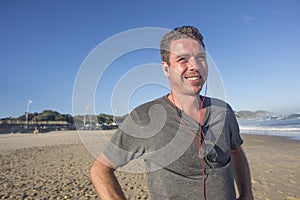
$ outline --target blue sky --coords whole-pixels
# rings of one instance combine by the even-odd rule
[[[203,1],[199,0],[191,1],[146,1],[142,0],[120,1],[104,1],[30,0],[26,1],[6,0],[0,0],[0,40],[1,92],[0,117],[15,117],[25,113],[29,98],[33,102],[30,106],[30,112],[41,112],[46,109],[51,109],[59,112],[72,114],[72,99],[75,80],[82,63],[94,48],[102,42],[115,35],[135,28],[152,27],[172,28],[183,25],[193,25],[199,28],[205,38],[206,49],[218,68],[221,75],[226,93],[226,100],[230,103],[234,110],[266,110],[278,113],[287,113],[300,112],[300,94],[299,89],[300,61],[299,57],[300,47],[300,11],[300,2],[296,0],[253,0]],[[146,63],[160,63],[159,52],[154,49],[130,54],[115,61],[99,82],[95,96],[95,113],[112,113],[111,102],[112,86],[127,72],[136,66]],[[153,99],[166,93],[168,89],[155,85],[142,87],[134,93],[129,101],[130,109],[147,100]]]

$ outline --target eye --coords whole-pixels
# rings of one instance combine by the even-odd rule
[[[205,61],[206,60],[206,56],[204,55],[201,55],[197,56],[197,59],[200,61]]]
[[[182,63],[184,63],[188,61],[188,58],[186,57],[181,57],[177,59],[177,62]]]

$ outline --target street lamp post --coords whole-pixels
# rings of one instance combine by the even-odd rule
[[[25,128],[28,129],[28,119],[29,107],[32,102],[30,99],[27,104],[26,117],[26,124]]]
[[[89,110],[90,106],[91,105],[89,105],[85,107],[84,120],[84,128],[86,125],[86,119],[87,111]],[[90,121],[90,123],[91,123],[91,122]]]
[[[115,110],[113,114],[113,123],[117,124],[116,119],[116,115],[117,111]]]

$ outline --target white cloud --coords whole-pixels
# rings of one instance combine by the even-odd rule
[[[246,15],[242,14],[244,15],[241,15],[241,18],[242,22],[246,24],[251,23],[255,20],[255,17],[254,16]]]

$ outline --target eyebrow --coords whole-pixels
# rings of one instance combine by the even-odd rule
[[[191,54],[185,53],[187,54],[182,53],[184,54],[175,54],[176,56],[176,58],[181,57],[190,57]]]
[[[201,52],[196,55],[197,56],[205,56],[206,57],[207,56],[206,52]]]
[[[176,56],[175,55],[176,58],[183,57],[189,57],[192,55],[187,53],[183,53],[181,54],[175,54]],[[206,56],[206,52],[198,52],[200,53],[196,54],[196,58],[198,56]]]

